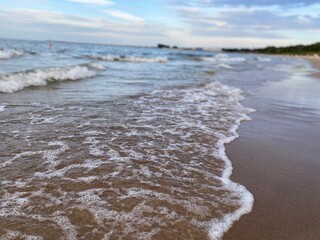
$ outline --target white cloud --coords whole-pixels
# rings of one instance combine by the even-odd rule
[[[301,16],[301,15],[297,17],[299,22],[303,24],[307,24],[311,22],[310,18],[308,18],[304,16]]]
[[[75,17],[66,15],[60,12],[49,11],[34,9],[11,9],[9,10],[0,12],[0,20],[4,19],[7,22],[13,22],[17,25],[34,24],[56,24],[73,26],[78,27],[96,27],[100,25],[98,21],[85,18]],[[11,18],[8,17],[14,13],[15,18]]]
[[[129,13],[118,10],[108,10],[104,11],[104,12],[114,17],[119,18],[123,20],[129,21],[132,22],[144,22],[144,19],[141,18],[136,16]]]
[[[7,23],[0,26],[0,31],[3,36],[14,38],[20,38],[47,39],[49,36],[57,40],[92,42],[119,44],[142,45],[154,46],[158,43],[164,43],[172,45],[191,47],[197,46],[210,47],[262,47],[268,45],[286,45],[300,43],[309,43],[316,40],[319,35],[319,31],[317,27],[309,28],[305,28],[306,23],[302,24],[304,28],[292,29],[289,32],[282,29],[275,31],[273,25],[270,30],[267,25],[262,29],[264,22],[259,20],[258,16],[265,19],[265,16],[259,12],[253,16],[249,15],[248,19],[244,15],[239,16],[235,19],[224,18],[225,14],[228,16],[228,12],[211,15],[205,11],[203,12],[196,9],[191,9],[192,15],[186,14],[178,15],[187,23],[183,26],[176,27],[164,21],[159,21],[159,23],[152,23],[141,18],[128,13],[116,10],[104,11],[109,15],[124,21],[117,21],[103,17],[90,17],[78,16],[56,11],[48,11],[36,9],[10,9],[0,10],[0,22]],[[273,33],[281,35],[282,39],[275,36],[265,36],[269,31]],[[307,19],[313,20],[303,15],[300,21],[306,22]],[[251,29],[247,30],[242,26],[246,26],[248,21]],[[289,18],[296,21],[296,16]],[[277,21],[279,25],[283,25],[284,23]],[[253,31],[258,28],[260,31]],[[275,20],[279,19],[272,16]]]
[[[161,25],[154,25],[139,21],[114,22],[103,18],[94,18],[80,17],[59,12],[48,11],[36,9],[9,9],[5,10],[0,10],[0,22],[4,22],[11,25],[16,29],[38,29],[39,32],[50,34],[53,32],[58,32],[62,35],[72,32],[74,36],[77,32],[80,33],[92,36],[98,35],[104,33],[103,37],[107,39],[106,35],[113,35],[122,36],[123,40],[126,41],[134,36],[140,39],[143,34],[145,38],[164,36],[167,29]],[[5,26],[0,26],[0,31],[5,35],[6,30]],[[91,40],[95,41],[94,36]],[[11,18],[13,14],[15,17]],[[79,38],[76,39],[78,42]]]
[[[281,39],[267,39],[256,37],[231,37],[215,36],[214,38],[211,36],[198,36],[187,30],[179,30],[175,31],[168,31],[168,39],[174,39],[175,43],[180,46],[184,46],[193,47],[197,46],[201,47],[210,47],[210,48],[214,47],[218,48],[233,47],[264,47],[270,45],[284,46],[298,44],[299,42],[295,40],[289,38]]]
[[[96,5],[106,6],[109,5],[114,5],[114,2],[113,2],[109,0],[67,0],[70,2],[85,4]]]

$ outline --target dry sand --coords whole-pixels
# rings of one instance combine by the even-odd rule
[[[233,162],[234,172],[232,177],[234,181],[244,185],[253,193],[255,200],[253,211],[249,214],[242,217],[225,236],[223,240],[315,240],[320,239],[320,114],[320,73],[305,77],[306,72],[301,72],[289,80],[274,83],[264,88],[254,96],[247,99],[243,104],[254,108],[258,111],[252,115],[253,121],[242,123],[239,130],[240,138],[227,146],[227,154]],[[311,62],[320,68],[320,61]]]

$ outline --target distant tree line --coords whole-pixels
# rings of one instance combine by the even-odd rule
[[[178,47],[177,46],[173,46],[171,47],[168,45],[163,44],[159,44],[158,43],[157,48],[170,48],[177,49]]]
[[[319,54],[320,56],[320,42],[317,43],[309,45],[299,45],[284,47],[275,47],[271,46],[264,48],[252,49],[242,48],[244,49],[226,48],[222,49],[222,51],[227,52],[249,53],[273,54],[280,54],[301,55],[310,55]]]
[[[162,49],[173,49],[188,50],[192,50],[203,51],[203,48],[190,48],[182,47],[172,46],[164,44],[159,43],[157,46],[157,48]]]

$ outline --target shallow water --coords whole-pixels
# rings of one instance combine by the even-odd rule
[[[243,107],[239,102],[248,94],[252,94],[269,81],[281,80],[289,76],[288,69],[301,63],[297,60],[271,57],[259,57],[247,55],[228,55],[219,53],[108,46],[87,44],[56,43],[49,49],[46,42],[2,40],[0,44],[3,55],[17,50],[22,54],[0,59],[0,122],[1,126],[0,165],[0,238],[7,239],[220,239],[233,223],[252,208],[253,196],[245,187],[231,181],[232,164],[225,154],[224,145],[238,137],[236,131],[241,121],[251,119],[247,116],[254,110]]]

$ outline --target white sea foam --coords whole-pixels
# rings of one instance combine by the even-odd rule
[[[12,49],[0,49],[0,60],[7,59],[15,57],[17,57],[21,56],[25,53],[22,51],[20,51]]]
[[[0,112],[6,111],[5,110],[5,108],[7,107],[3,106],[0,105]]]
[[[63,216],[56,216],[54,219],[57,224],[61,227],[66,234],[67,236],[67,240],[77,240],[77,231],[75,229],[74,225],[72,225],[67,217]]]
[[[76,80],[94,77],[97,73],[91,70],[84,66],[77,66],[79,65],[71,67],[61,67],[44,69],[40,69],[9,74],[0,76],[0,92],[7,93],[12,93],[23,89],[27,87],[34,86],[45,86],[49,83],[53,82],[57,82],[69,80]]]
[[[12,240],[16,239],[29,240],[43,240],[43,237],[30,235],[19,233],[21,232],[15,231],[6,231],[6,234],[1,237],[0,236],[0,240]]]
[[[28,151],[26,152],[25,152],[18,154],[12,158],[9,159],[5,161],[0,164],[0,167],[4,168],[5,167],[12,164],[13,162],[22,157],[31,156],[35,155],[39,153],[38,151],[32,152],[34,151]]]
[[[97,70],[104,71],[102,70],[106,70],[106,67],[101,64],[97,63],[92,63],[88,64],[88,66]]]
[[[232,57],[226,54],[217,54],[213,57],[201,57],[200,60],[205,61],[219,63],[223,63],[230,62],[228,63],[237,62],[245,62],[246,60],[245,58],[241,57]]]
[[[83,111],[83,107],[77,106],[72,106],[67,109],[72,110]]]
[[[219,64],[218,65],[219,68],[229,69],[233,69],[233,67],[227,64],[221,63]]]
[[[44,117],[40,115],[35,114],[33,115],[32,113],[31,117],[31,121],[30,123],[31,125],[42,124],[51,124],[57,122],[57,118],[60,116]]]
[[[257,59],[258,61],[263,62],[270,62],[271,60],[271,58],[264,57],[258,56]]]
[[[225,133],[221,134],[217,132],[213,134],[219,139],[214,148],[213,154],[215,158],[223,160],[225,164],[222,174],[220,178],[223,188],[233,193],[232,195],[239,199],[240,205],[238,209],[231,213],[226,214],[220,218],[214,219],[209,223],[210,228],[209,233],[210,238],[213,240],[221,239],[224,233],[229,230],[233,223],[238,220],[243,215],[249,213],[252,209],[254,200],[253,196],[245,187],[235,183],[230,180],[232,172],[232,164],[226,155],[224,145],[234,140],[238,135],[236,132],[242,120],[250,120],[247,114],[253,112],[253,109],[245,108],[239,102],[244,99],[243,92],[239,89],[230,87],[217,82],[206,84],[205,89],[209,90],[200,93],[196,92],[190,92],[186,91],[184,97],[184,101],[190,103],[194,102],[201,106],[203,104],[202,114],[207,114],[206,110],[205,110],[207,102],[208,96],[216,96],[218,101],[218,102],[211,102],[212,106],[216,105],[217,107],[223,103],[218,103],[224,98],[217,98],[220,96],[228,96],[224,101],[223,105],[232,107],[237,114],[233,117],[234,124],[230,126],[226,135]],[[205,131],[212,131],[204,126],[200,127]],[[194,129],[201,126],[193,126]],[[225,56],[221,56],[221,58],[225,58]]]
[[[249,213],[252,209],[254,201],[254,197],[245,187],[231,181],[230,178],[233,170],[231,161],[230,161],[225,152],[225,144],[229,143],[238,137],[237,130],[240,125],[240,121],[250,120],[247,114],[255,111],[254,109],[244,108],[240,105],[239,101],[243,100],[243,95],[241,90],[235,88],[227,87],[226,85],[214,84],[209,84],[209,87],[217,88],[226,93],[231,97],[231,100],[235,102],[237,107],[243,111],[243,112],[236,120],[234,124],[230,129],[231,136],[227,137],[221,135],[217,145],[217,150],[212,153],[216,158],[221,159],[225,162],[225,167],[221,179],[223,184],[225,188],[231,191],[236,196],[241,198],[239,200],[241,204],[239,208],[232,213],[228,213],[219,219],[213,219],[210,223],[209,237],[213,240],[222,238],[225,232],[227,232],[235,221],[239,220],[242,215]]]
[[[84,144],[89,144],[89,151],[90,155],[98,157],[100,156],[104,156],[104,151],[99,148],[98,145],[101,142],[95,137],[87,137],[85,141],[84,140]],[[93,132],[95,135],[96,133],[97,132]],[[85,132],[87,133],[91,134],[89,133],[91,132]],[[92,134],[92,131],[91,133]]]
[[[126,56],[108,55],[90,55],[89,58],[104,61],[112,61],[125,62],[129,62],[144,63],[151,62],[164,63],[168,61],[168,59],[163,57],[156,57],[150,58],[146,57],[130,56]]]
[[[43,179],[44,178],[54,178],[56,177],[63,178],[68,171],[73,169],[77,169],[81,168],[89,170],[97,168],[104,164],[103,163],[103,162],[99,160],[95,161],[88,161],[82,164],[73,164],[66,167],[62,169],[57,170],[51,167],[51,169],[45,172],[37,172],[33,175],[37,178]],[[79,181],[83,181],[87,180],[87,181],[97,178],[93,176],[85,178],[78,178]]]
[[[215,82],[202,86],[158,90],[127,102],[121,119],[110,117],[107,121],[99,115],[86,124],[92,112],[84,110],[74,126],[81,125],[81,129],[71,127],[66,129],[63,121],[54,122],[56,126],[45,125],[53,130],[49,139],[64,139],[50,142],[41,131],[42,124],[29,125],[41,132],[30,132],[36,142],[36,149],[9,158],[0,165],[1,168],[11,167],[23,160],[27,167],[32,161],[38,167],[27,176],[18,177],[15,182],[4,177],[1,183],[0,217],[16,216],[25,219],[40,219],[48,221],[67,239],[75,239],[81,231],[87,231],[82,222],[74,221],[79,215],[71,213],[75,208],[91,217],[84,217],[92,228],[84,234],[97,233],[107,239],[118,239],[129,236],[133,239],[151,239],[163,229],[185,223],[185,227],[193,228],[208,234],[212,240],[220,239],[236,220],[251,210],[253,202],[252,194],[244,187],[231,181],[232,165],[226,154],[224,145],[238,137],[236,132],[241,120],[249,120],[248,114],[253,110],[241,106],[240,102],[243,98],[243,91]],[[47,119],[61,114],[66,117],[73,116],[75,111],[67,107],[54,106],[52,112],[44,111]],[[104,115],[105,106],[98,105],[96,109]],[[41,214],[37,215],[29,213],[34,208]],[[39,120],[43,119],[42,112],[37,110]],[[28,186],[36,186],[37,191]],[[15,192],[13,186],[20,188]],[[45,111],[49,106],[42,106]],[[59,209],[52,214],[52,209]]]

